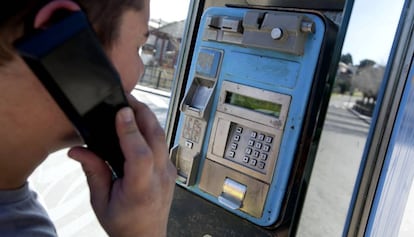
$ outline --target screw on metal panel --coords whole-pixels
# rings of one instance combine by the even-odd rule
[[[271,34],[272,39],[277,40],[281,39],[283,35],[283,32],[281,28],[275,27],[277,28],[272,29]]]

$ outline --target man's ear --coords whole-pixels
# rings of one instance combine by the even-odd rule
[[[48,28],[46,27],[50,24],[49,23],[53,22],[53,17],[54,17],[56,13],[64,11],[77,11],[81,10],[80,6],[76,3],[72,1],[68,0],[53,0],[55,1],[51,1],[40,9],[37,13],[35,17],[34,24],[34,28],[37,29]]]

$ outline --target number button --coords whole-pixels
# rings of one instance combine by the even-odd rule
[[[273,139],[273,137],[268,136],[265,138],[265,142],[268,143],[272,143]]]
[[[255,148],[260,149],[262,148],[262,143],[257,142],[255,145]]]
[[[268,145],[264,145],[263,147],[263,151],[268,152],[270,151],[270,146]]]
[[[257,160],[255,159],[251,159],[250,161],[250,165],[255,166],[256,166],[257,162]]]
[[[242,161],[245,163],[248,163],[250,159],[248,158],[250,157],[245,156]]]
[[[231,145],[231,149],[236,150],[238,146],[238,144],[236,143],[232,143]]]
[[[253,146],[255,142],[254,140],[249,140],[248,142],[248,146]]]
[[[240,136],[239,135],[235,135],[234,137],[234,141],[240,141]]]
[[[252,149],[250,148],[246,148],[245,152],[248,156],[249,155],[252,153]]]
[[[259,157],[260,153],[260,152],[255,150],[253,153],[253,156],[257,158]]]
[[[237,133],[242,133],[243,132],[243,128],[241,127],[237,127],[236,130]]]
[[[257,132],[253,132],[255,131],[251,132],[251,136],[252,138],[256,138],[257,136]]]
[[[260,154],[260,159],[264,161],[266,161],[268,157],[268,155],[264,153]]]
[[[193,147],[193,143],[189,141],[186,141],[185,144],[186,147],[190,149],[194,148]]]
[[[263,134],[259,134],[258,139],[262,141],[265,139],[265,135]]]
[[[235,152],[234,151],[230,151],[228,154],[228,155],[230,158],[234,158],[235,156]]]
[[[260,169],[264,169],[265,167],[265,163],[264,162],[260,162],[259,161],[258,166]]]

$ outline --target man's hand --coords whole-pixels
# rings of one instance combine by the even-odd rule
[[[129,101],[131,108],[124,108],[119,111],[116,118],[116,127],[121,147],[125,158],[124,171],[124,178],[111,181],[111,173],[105,163],[92,152],[84,148],[79,147],[73,148],[69,151],[69,156],[80,162],[87,177],[87,181],[90,189],[91,203],[99,221],[109,236],[132,236],[136,237],[143,236],[166,236],[168,217],[174,190],[176,174],[176,170],[168,157],[168,150],[165,139],[165,134],[157,119],[147,106],[130,96]]]

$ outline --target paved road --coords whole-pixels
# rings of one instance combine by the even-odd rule
[[[359,163],[364,147],[369,125],[366,120],[360,118],[351,113],[348,109],[353,104],[353,99],[345,96],[337,96],[332,98],[320,144],[314,172],[309,189],[309,195],[306,201],[298,236],[311,237],[329,236],[330,237],[341,236],[343,226]],[[33,188],[37,190],[43,203],[48,210],[52,219],[56,225],[60,237],[87,237],[92,236],[96,237],[107,236],[100,227],[92,211],[88,201],[89,195],[84,176],[78,164],[66,157],[66,149],[50,156],[36,171],[32,176],[30,181]],[[133,94],[142,101],[148,104],[156,114],[161,124],[165,124],[169,101],[168,97],[156,95],[151,93],[136,90]]]
[[[352,99],[347,96],[334,96],[331,100],[320,141],[312,175],[298,233],[298,237],[314,237],[327,236],[331,237],[342,236],[343,227],[352,193],[355,180],[365,144],[366,137],[369,129],[369,125],[366,120],[355,115],[349,110],[353,103]]]

